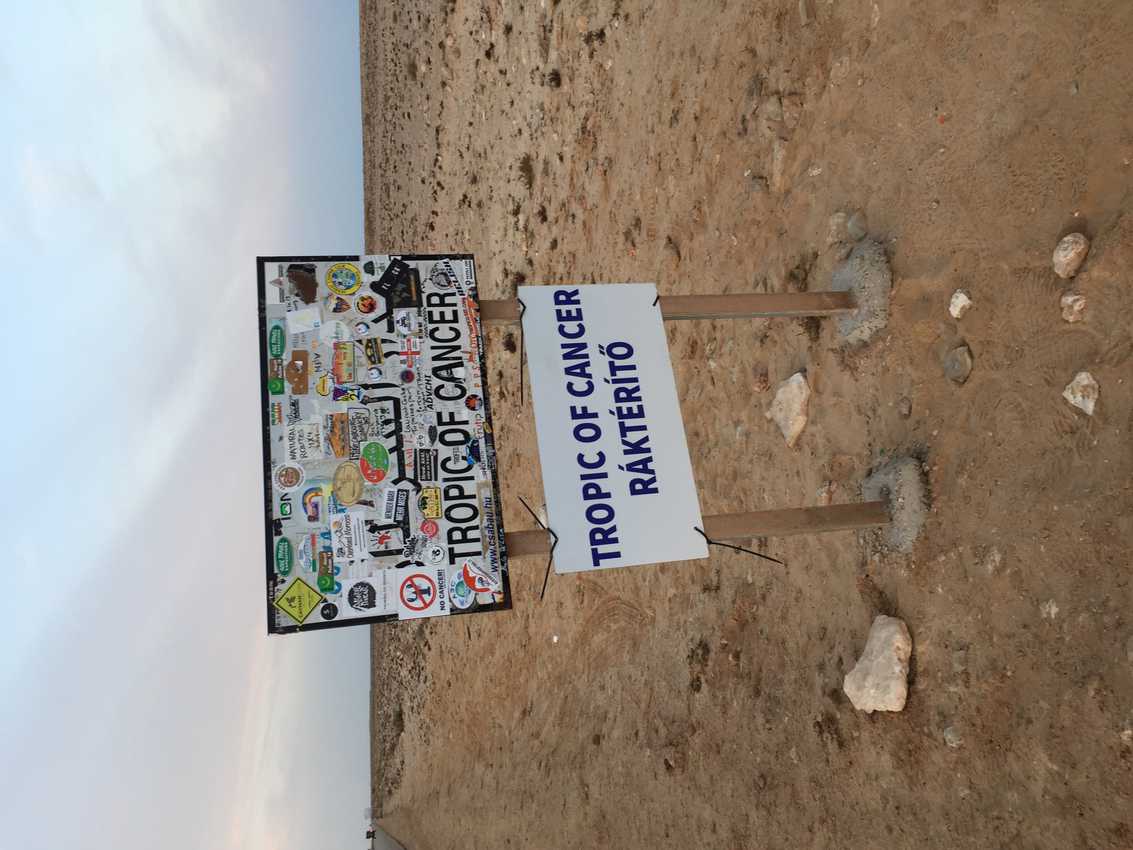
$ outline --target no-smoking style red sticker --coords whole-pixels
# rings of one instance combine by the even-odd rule
[[[399,592],[402,604],[411,611],[425,611],[437,599],[437,589],[436,584],[430,576],[420,573],[415,573],[406,577],[400,584]]]

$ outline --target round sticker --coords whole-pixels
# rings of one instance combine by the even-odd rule
[[[364,321],[359,321],[354,324],[353,329],[355,336],[360,337],[369,335],[370,331],[370,327],[368,323]]]
[[[325,279],[327,287],[334,293],[341,295],[352,295],[360,288],[362,281],[361,273],[357,267],[351,263],[342,262],[334,264],[327,270]]]
[[[268,384],[269,392],[274,395],[279,395],[285,393],[285,386],[284,379],[280,378],[268,378]]]
[[[316,379],[315,386],[316,390],[320,395],[325,396],[329,395],[333,386],[333,380],[330,373],[324,372]]]
[[[439,544],[433,544],[425,549],[425,557],[431,564],[438,565],[444,561],[447,553],[445,547]]]
[[[363,493],[364,481],[362,474],[357,464],[348,461],[339,465],[334,474],[333,481],[334,495],[342,505],[347,506],[353,505],[361,499]]]
[[[344,322],[338,320],[335,320],[324,323],[319,329],[319,338],[322,343],[329,346],[336,342],[340,342],[347,341],[352,339],[350,331]]]
[[[352,305],[350,301],[340,295],[332,294],[327,296],[324,302],[326,309],[332,313],[342,313],[347,312],[351,309]]]
[[[367,610],[375,608],[377,600],[377,594],[373,585],[365,581],[360,581],[351,587],[347,594],[347,599],[352,608],[361,611]]]
[[[320,612],[321,617],[325,620],[332,620],[336,618],[338,614],[338,607],[333,603],[326,603],[321,607]]]
[[[481,406],[481,400],[479,396],[475,394],[471,394],[466,397],[464,404],[467,408],[474,411],[479,409]]]
[[[360,471],[364,479],[371,483],[379,483],[385,478],[389,468],[389,452],[378,442],[366,442],[361,449],[361,456],[359,462]]]
[[[305,479],[305,472],[303,468],[299,466],[291,464],[277,466],[273,472],[273,482],[276,488],[285,492],[293,490],[302,485]]]
[[[422,573],[413,573],[404,579],[401,584],[399,590],[400,599],[403,605],[410,610],[417,612],[424,611],[433,603],[437,596],[436,582],[429,576]]]
[[[366,293],[357,296],[354,302],[354,308],[359,314],[366,315],[372,314],[377,310],[378,304],[376,296]]]
[[[421,522],[420,529],[421,531],[426,537],[431,538],[435,537],[439,531],[439,525],[434,519],[426,519]]]
[[[459,570],[450,575],[449,590],[449,599],[454,607],[464,610],[470,608],[476,601],[475,593],[465,582],[462,574]]]
[[[367,369],[367,374],[371,382],[379,382],[384,379],[384,372],[380,366],[372,366]]]
[[[413,370],[409,369],[404,369],[400,374],[401,381],[405,384],[411,384],[415,379],[415,374]]]

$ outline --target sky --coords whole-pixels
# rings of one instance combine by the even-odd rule
[[[255,255],[361,252],[363,228],[357,2],[302,0],[105,0],[99,3],[46,1],[9,8],[0,32],[0,253],[4,267],[1,345],[6,363],[27,362],[30,372],[14,379],[1,422],[6,558],[0,586],[4,614],[0,650],[0,844],[25,850],[58,847],[276,850],[363,847],[363,808],[369,805],[369,630],[365,627],[283,637],[266,636]]]

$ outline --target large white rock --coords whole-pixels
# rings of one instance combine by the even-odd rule
[[[855,666],[844,679],[843,689],[856,709],[870,713],[874,711],[901,711],[905,707],[908,689],[907,680],[913,641],[903,620],[879,614],[872,624],[865,648]]]
[[[1078,373],[1066,387],[1062,395],[1070,404],[1080,409],[1088,415],[1092,416],[1100,394],[1100,386],[1089,372],[1083,371]]]
[[[950,301],[949,310],[950,315],[957,320],[961,319],[972,306],[972,302],[969,296],[962,290],[956,290],[953,294]]]
[[[1069,279],[1075,275],[1084,261],[1089,250],[1090,243],[1086,236],[1080,233],[1071,233],[1061,239],[1057,245],[1053,254],[1052,261],[1053,270],[1060,278]]]
[[[788,446],[793,448],[807,423],[809,399],[811,392],[804,373],[799,372],[782,382],[777,389],[773,402],[765,417],[774,421],[778,426]]]

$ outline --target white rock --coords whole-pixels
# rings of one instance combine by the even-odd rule
[[[1062,314],[1062,318],[1066,321],[1072,323],[1081,321],[1084,316],[1084,311],[1086,307],[1086,300],[1084,296],[1076,293],[1068,293],[1061,296],[1060,302]]]
[[[777,424],[788,446],[793,448],[807,423],[809,398],[811,394],[805,375],[801,372],[793,375],[779,385],[770,408],[765,415],[767,419],[772,420]]]
[[[1053,268],[1056,274],[1060,277],[1066,279],[1073,277],[1077,272],[1082,264],[1090,248],[1090,243],[1086,236],[1080,233],[1071,233],[1061,239],[1055,249],[1052,260]]]
[[[842,688],[856,709],[870,713],[874,711],[901,711],[905,707],[908,689],[907,680],[913,641],[903,620],[879,614],[872,623],[865,648],[853,669],[845,677]]]
[[[962,318],[972,305],[972,301],[966,293],[961,290],[957,290],[953,294],[950,301],[949,310],[950,315],[957,320]]]
[[[1088,415],[1092,416],[1100,394],[1100,388],[1097,382],[1089,372],[1082,371],[1078,373],[1066,387],[1062,395],[1072,405],[1080,409]]]

